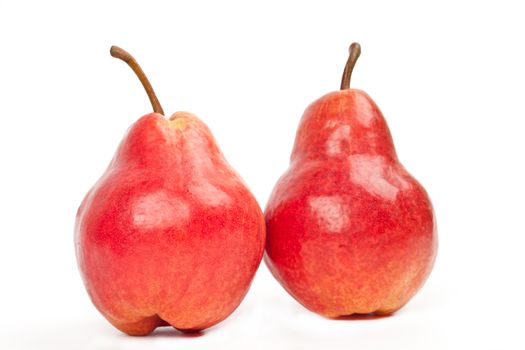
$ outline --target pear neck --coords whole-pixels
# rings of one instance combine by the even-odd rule
[[[392,160],[397,159],[391,135],[385,120],[380,110],[370,97],[362,91],[353,89],[329,93],[313,103],[308,107],[303,116],[296,137],[292,159],[331,160],[335,161],[347,159],[350,155],[365,155],[381,157]]]

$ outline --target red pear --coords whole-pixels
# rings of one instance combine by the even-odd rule
[[[207,126],[195,116],[186,112],[177,112],[168,119],[163,116],[163,112],[147,79],[135,60],[124,50],[113,46],[110,54],[127,62],[137,74],[147,91],[155,111],[142,117],[128,130],[107,170],[86,196],[78,211],[75,231],[76,253],[83,281],[94,305],[116,328],[130,335],[146,335],[159,326],[170,325],[182,331],[197,331],[213,326],[231,314],[246,294],[262,257],[265,239],[264,218],[259,206],[245,184],[224,158]]]
[[[398,160],[390,132],[383,116],[378,107],[365,92],[349,88],[351,73],[360,52],[360,46],[355,42],[350,49],[350,55],[343,77],[341,90],[327,94],[314,102],[306,109],[298,128],[289,168],[276,185],[265,210],[267,237],[265,261],[274,276],[293,297],[310,310],[328,317],[335,317],[356,314],[389,314],[404,306],[421,287],[431,272],[437,252],[437,235],[435,217],[429,197],[423,187],[412,177]]]

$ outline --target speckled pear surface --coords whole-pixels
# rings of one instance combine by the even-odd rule
[[[78,210],[75,233],[76,251],[81,274],[90,297],[96,307],[115,327],[130,335],[146,335],[159,326],[170,325],[184,331],[197,331],[212,326],[230,315],[239,304],[248,290],[262,257],[265,238],[264,218],[256,201],[241,179],[225,160],[208,128],[196,117],[188,113],[178,112],[169,119],[155,113],[144,116],[129,129],[106,172],[89,192]]]
[[[398,310],[420,289],[431,271],[437,251],[437,238],[435,218],[430,200],[424,189],[406,170],[398,160],[388,127],[379,109],[367,94],[359,90],[349,89],[327,94],[311,104],[306,110],[299,125],[289,168],[277,183],[266,207],[267,238],[265,260],[272,273],[288,292],[308,309],[328,317],[370,313],[385,314]]]

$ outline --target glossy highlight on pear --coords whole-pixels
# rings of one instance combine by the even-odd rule
[[[106,171],[85,197],[78,211],[75,229],[75,241],[78,264],[85,286],[94,305],[113,326],[130,335],[147,335],[157,327],[170,326],[185,332],[196,332],[215,325],[233,312],[245,296],[262,258],[265,239],[264,217],[255,199],[240,177],[225,159],[208,127],[192,113],[178,111],[170,119],[166,118],[149,82],[135,60],[123,49],[112,47],[111,54],[127,62],[142,82],[155,111],[142,117],[129,128]]]
[[[407,303],[423,285],[432,270],[437,251],[437,232],[434,212],[428,195],[425,190],[398,160],[390,131],[382,114],[375,102],[363,91],[350,88],[351,73],[361,50],[355,42],[350,48],[349,58],[343,75],[340,91],[331,92],[312,103],[304,113],[297,132],[289,168],[276,184],[265,210],[267,233],[265,261],[273,275],[294,298],[311,311],[332,318],[360,314],[372,314],[381,315],[393,313]]]

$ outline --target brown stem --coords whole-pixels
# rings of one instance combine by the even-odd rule
[[[149,98],[151,104],[155,113],[158,113],[164,115],[164,112],[147,77],[133,56],[126,51],[121,48],[117,46],[112,46],[110,50],[110,54],[114,57],[122,60],[127,63],[137,76],[142,84]]]
[[[359,58],[361,51],[361,46],[355,42],[350,45],[349,51],[349,56],[346,64],[344,70],[341,82],[340,90],[350,89],[350,83],[352,72],[358,58]]]

